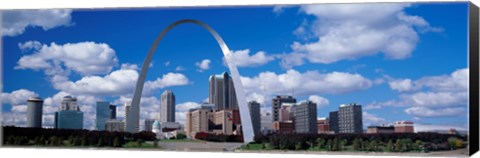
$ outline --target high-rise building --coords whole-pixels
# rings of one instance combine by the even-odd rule
[[[339,133],[361,133],[363,132],[362,111],[361,105],[359,105],[354,103],[352,104],[346,104],[340,105],[340,107],[338,113],[338,117]]]
[[[79,107],[77,105],[77,99],[70,96],[65,96],[62,101],[61,106],[59,111],[55,113],[54,122],[54,128],[63,129],[82,129],[83,127],[83,112],[81,112]]]
[[[338,115],[338,111],[333,111],[329,113],[329,124],[330,130],[334,132],[335,133],[339,133],[339,126]]]
[[[101,130],[105,130],[105,124],[107,120],[111,119],[112,112],[110,108],[110,103],[105,101],[98,101],[96,104],[96,130],[103,131]]]
[[[116,131],[121,132],[125,131],[125,123],[123,121],[117,120],[108,120],[107,122],[106,120],[105,126],[105,130],[108,131]]]
[[[395,133],[414,133],[414,123],[410,121],[396,121],[394,124],[394,126],[395,130],[394,128]]]
[[[116,118],[116,106],[114,105],[109,105],[110,115],[110,119],[115,120]]]
[[[265,114],[261,114],[261,116],[259,117],[261,117],[260,121],[261,123],[260,132],[265,135],[270,133],[274,132],[272,117],[270,112],[266,112]]]
[[[292,110],[294,109],[292,105],[282,105],[280,109],[279,110],[279,120],[277,121],[282,122],[289,121],[293,121],[293,112]]]
[[[294,104],[296,103],[296,99],[291,96],[276,96],[276,98],[272,99],[272,113],[273,121],[279,121],[280,109],[285,103],[289,103],[293,105]]]
[[[153,123],[156,121],[153,119],[145,119],[144,124],[144,131],[152,131]]]
[[[232,78],[228,74],[227,72],[223,72],[225,73],[215,75],[211,75],[209,79],[209,103],[214,104],[216,109],[220,110],[229,109],[229,110],[238,109],[238,104],[235,90]]]
[[[166,90],[162,93],[161,98],[161,105],[160,118],[160,122],[175,122],[175,97],[174,93],[170,90]]]
[[[125,131],[130,132],[138,132],[139,130],[139,121],[138,123],[134,122],[130,122],[128,121],[130,116],[129,115],[131,107],[132,107],[131,102],[127,102],[124,104],[125,108]],[[128,124],[132,124],[136,126],[134,128],[133,131],[127,131]]]
[[[316,103],[314,103],[310,101],[306,101],[299,104],[295,106],[294,120],[295,132],[298,133],[318,133],[317,124],[317,112]]]
[[[260,105],[259,103],[255,101],[252,101],[248,103],[248,105],[250,112],[251,119],[254,132],[255,135],[258,135],[260,132],[261,124],[261,120]]]
[[[41,128],[42,127],[42,123],[43,105],[43,101],[41,98],[37,97],[32,97],[27,100],[27,127]]]
[[[188,110],[190,111],[186,113],[186,118],[185,129],[186,135],[190,138],[194,138],[195,134],[199,132],[208,132],[209,130],[209,117],[213,110],[213,104],[205,104],[200,107],[200,108]]]

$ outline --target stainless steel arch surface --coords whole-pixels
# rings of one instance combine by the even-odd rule
[[[215,30],[205,23],[197,20],[187,19],[183,19],[175,22],[171,24],[166,28],[159,34],[149,50],[148,54],[143,63],[140,75],[137,81],[133,97],[126,124],[126,131],[131,132],[136,132],[139,122],[140,102],[145,80],[150,63],[155,52],[160,42],[169,30],[170,30],[178,25],[186,23],[191,23],[199,25],[208,30],[214,37],[220,46],[225,58],[232,76],[240,112],[244,142],[247,143],[253,141],[254,135],[253,129],[251,121],[250,112],[248,108],[244,91],[236,65],[234,62],[233,57],[229,49],[222,38]]]

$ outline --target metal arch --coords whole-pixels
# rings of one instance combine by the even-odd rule
[[[247,104],[243,86],[241,82],[239,73],[230,51],[224,41],[221,37],[215,30],[205,23],[197,20],[187,19],[183,19],[175,22],[171,24],[160,33],[152,45],[145,60],[142,66],[141,72],[136,84],[133,97],[126,124],[126,131],[131,132],[136,132],[136,127],[138,127],[139,121],[140,102],[146,76],[150,63],[155,52],[160,42],[163,38],[170,30],[178,25],[186,23],[191,23],[199,25],[208,30],[211,35],[215,38],[221,48],[227,63],[232,76],[233,81],[240,112],[240,116],[242,124],[243,138],[245,143],[252,142],[254,137],[253,127],[251,121],[250,112]]]

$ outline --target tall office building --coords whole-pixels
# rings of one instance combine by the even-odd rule
[[[145,119],[144,124],[144,131],[152,131],[153,123],[156,121],[153,119]]]
[[[314,103],[310,101],[306,101],[299,104],[295,106],[294,119],[295,132],[298,133],[318,133],[317,120],[317,112],[316,103]]]
[[[352,104],[344,104],[340,106],[338,113],[338,121],[339,133],[363,133],[362,111],[361,105],[359,105],[354,103]]]
[[[329,113],[329,124],[330,130],[334,132],[335,133],[339,133],[339,126],[338,115],[338,111],[333,111]]]
[[[228,109],[232,110],[234,109],[238,109],[238,104],[237,100],[234,86],[232,78],[228,74],[227,72],[223,72],[225,73],[210,76],[209,81],[209,103],[214,104],[216,109],[221,110]]]
[[[138,132],[139,130],[139,122],[138,123],[134,122],[130,122],[135,125],[134,130],[132,131],[127,131],[127,129],[129,122],[128,122],[130,115],[129,117],[130,110],[132,106],[131,107],[131,102],[127,102],[124,104],[125,110],[125,130],[128,132]],[[136,120],[138,121],[140,120]]]
[[[101,130],[105,130],[105,124],[107,120],[111,119],[112,112],[110,108],[110,103],[108,102],[102,101],[98,101],[96,104],[96,130],[103,131]]]
[[[161,105],[160,118],[160,122],[175,122],[175,97],[174,93],[170,90],[166,90],[162,93],[161,98]]]
[[[81,112],[79,107],[77,105],[77,99],[70,96],[65,96],[62,101],[60,109],[58,112],[55,112],[54,123],[54,127],[60,129],[82,129],[83,127],[83,112]]]
[[[37,97],[32,97],[27,100],[27,127],[41,128],[42,127],[43,101],[41,98]]]
[[[255,101],[252,101],[248,103],[248,105],[250,112],[251,119],[254,132],[255,135],[258,135],[260,133],[261,123],[260,105],[259,103]]]
[[[292,104],[292,105],[296,103],[296,99],[291,96],[276,96],[276,98],[272,99],[272,113],[273,121],[279,121],[280,110],[283,104],[284,106],[286,102],[288,104]]]
[[[110,119],[114,119],[112,120],[116,119],[116,106],[114,105],[109,105],[110,115]]]

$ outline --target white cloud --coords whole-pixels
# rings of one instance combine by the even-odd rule
[[[19,105],[23,104],[23,105],[27,104],[27,102],[28,98],[32,97],[36,97],[39,95],[34,92],[26,89],[20,89],[18,90],[13,91],[10,93],[2,93],[1,98],[1,100],[0,98],[2,104]]]
[[[183,103],[177,104],[175,108],[176,108],[176,111],[181,112],[186,112],[190,110],[190,109],[197,108],[201,106],[199,103],[193,102],[185,102]]]
[[[135,82],[138,78],[138,74],[136,70],[128,69],[120,69],[122,70],[117,70],[103,77],[99,76],[88,76],[84,77],[79,80],[74,82],[70,81],[60,82],[54,83],[54,87],[59,90],[61,90],[69,93],[78,95],[78,94],[101,95],[119,95],[133,92]]]
[[[465,108],[461,107],[437,108],[431,108],[419,106],[415,106],[405,110],[406,113],[412,115],[419,117],[450,117],[461,116],[465,115]]]
[[[245,49],[243,50],[231,51],[232,53],[233,59],[237,67],[255,67],[267,64],[270,61],[274,60],[275,58],[272,56],[267,55],[267,53],[263,51],[260,51],[254,54],[250,55],[250,51],[249,49]],[[224,57],[224,60],[222,61],[226,62]]]
[[[316,36],[315,41],[306,43],[294,42],[291,46],[293,52],[289,55],[283,55],[282,67],[289,68],[303,64],[303,60],[307,60],[312,63],[322,63],[327,64],[336,62],[342,60],[352,60],[366,56],[372,56],[379,53],[383,53],[388,59],[403,59],[409,57],[419,41],[417,30],[422,32],[435,31],[442,31],[438,28],[431,27],[429,23],[421,17],[407,14],[402,10],[410,5],[399,3],[379,3],[375,4],[335,4],[305,5],[300,8],[300,11],[315,17],[311,27],[305,27],[303,23],[297,30],[300,29],[304,32],[308,31]],[[302,33],[307,35],[310,33]],[[310,29],[305,31],[306,28]]]
[[[84,77],[79,80],[75,81],[61,80],[58,82],[54,82],[54,86],[56,89],[64,91],[72,94],[79,95],[109,96],[127,95],[133,93],[134,88],[139,75],[137,70],[134,70],[138,67],[136,65],[132,65],[128,66],[122,63],[122,69],[114,71],[104,76],[88,76]],[[159,78],[153,81],[146,81],[144,87],[143,95],[149,95],[155,90],[167,87],[175,86],[179,86],[186,85],[190,83],[188,79],[185,75],[178,73],[168,73]]]
[[[262,95],[265,90],[266,95],[268,96],[272,94],[276,95],[281,94],[289,94],[294,91],[296,95],[309,95],[327,93],[333,94],[342,93],[346,93],[370,88],[372,84],[371,81],[358,74],[353,74],[341,72],[333,72],[325,74],[322,74],[316,71],[309,71],[302,73],[292,69],[283,74],[277,74],[273,72],[263,72],[254,77],[241,77],[241,79],[247,94],[255,92]]]
[[[211,60],[207,59],[205,59],[199,62],[196,62],[195,65],[199,68],[198,71],[203,72],[204,70],[208,70],[210,67]]]
[[[44,9],[46,10],[10,10],[2,11],[2,32],[4,36],[16,36],[24,33],[27,27],[40,27],[44,30],[48,30],[56,27],[63,26],[67,26],[71,25],[71,10]]]
[[[317,104],[317,109],[323,108],[324,107],[328,105],[329,105],[329,100],[321,96],[315,95],[310,95],[308,98],[308,100],[313,102]]]
[[[389,82],[389,86],[394,90],[396,90],[402,92],[410,91],[414,89],[415,89],[411,79],[405,79],[401,80],[397,80],[391,81]]]
[[[369,112],[364,111],[362,114],[363,123],[365,127],[368,126],[373,126],[378,125],[376,126],[380,125],[388,123],[389,122],[385,119],[377,116],[373,114],[367,113]]]
[[[159,89],[167,87],[176,86],[181,86],[190,84],[190,82],[188,78],[184,75],[180,73],[174,73],[170,72],[168,73],[163,75],[162,78],[157,78],[157,80],[153,81],[149,81],[145,82],[145,86],[144,91],[147,93],[151,92],[156,89]]]
[[[23,69],[44,70],[49,75],[54,75],[64,71],[63,67],[69,70],[72,70],[83,75],[101,74],[105,74],[111,71],[113,67],[119,63],[114,50],[108,45],[104,43],[87,42],[73,43],[69,43],[62,45],[57,45],[56,43],[52,43],[49,45],[42,45],[40,49],[37,42],[32,42],[37,44],[31,45],[32,41],[30,41],[19,45],[22,50],[32,50],[33,54],[22,56],[17,63],[16,69]]]
[[[400,92],[400,101],[390,101],[382,103],[372,103],[367,106],[368,109],[377,109],[386,106],[410,106],[404,112],[418,119],[425,117],[449,117],[458,116],[465,112],[468,104],[469,92],[468,93],[469,73],[469,68],[462,68],[464,69],[459,69],[453,72],[449,75],[427,76],[421,78],[417,80],[407,79],[395,79],[389,78],[389,84],[391,89]]]
[[[178,71],[176,72],[181,71],[185,70],[185,68],[181,66],[177,66],[175,69],[175,71]]]
[[[124,63],[122,64],[121,65],[121,69],[128,69],[137,70],[138,72],[139,68],[137,64]]]
[[[165,67],[168,67],[171,63],[172,62],[168,61],[164,63]]]
[[[456,129],[458,131],[468,131],[468,128],[456,125],[447,125],[429,124],[414,124],[414,128],[415,132],[420,132],[437,131],[448,131],[452,128]]]

